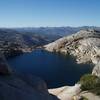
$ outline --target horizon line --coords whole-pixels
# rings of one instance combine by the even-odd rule
[[[95,26],[91,25],[83,25],[81,26],[20,26],[16,27],[18,26],[14,27],[2,27],[1,25],[0,30],[1,28],[8,29],[21,28],[58,28],[63,27],[61,28],[66,27],[74,28],[83,27],[100,27],[100,26],[97,26],[93,25]]]

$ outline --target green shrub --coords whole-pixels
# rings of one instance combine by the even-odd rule
[[[96,87],[98,79],[98,77],[90,74],[85,74],[87,75],[82,76],[80,80],[81,86],[82,84],[81,89],[84,90],[90,90],[94,88],[95,87]]]
[[[85,74],[87,75],[82,76],[80,80],[81,85],[81,89],[84,91],[86,91],[87,90],[99,95],[100,95],[100,78],[97,77],[97,76],[89,74]]]

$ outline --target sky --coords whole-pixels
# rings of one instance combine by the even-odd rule
[[[54,27],[67,26],[71,26],[75,27],[80,26],[100,26],[100,0],[0,0],[0,27]]]

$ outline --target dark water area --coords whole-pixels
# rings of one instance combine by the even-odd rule
[[[30,53],[26,53],[15,57],[11,58],[8,59],[8,62],[12,68],[13,69],[17,71],[15,72],[27,74],[32,74],[36,76],[38,76],[45,80],[48,86],[48,88],[52,88],[68,85],[73,85],[79,80],[81,76],[87,73],[91,73],[92,71],[92,66],[88,64],[77,64],[74,57],[62,55],[62,54],[48,52],[44,50],[39,50],[41,49],[37,50],[36,50]]]

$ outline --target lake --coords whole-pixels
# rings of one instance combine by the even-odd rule
[[[8,59],[8,62],[12,68],[13,69],[17,71],[15,72],[21,73],[34,74],[32,75],[38,76],[45,80],[47,82],[48,88],[52,88],[68,85],[73,85],[79,80],[81,76],[87,73],[91,73],[92,71],[92,66],[88,64],[77,64],[74,57],[68,56],[63,55],[58,53],[52,53],[44,50],[38,49],[30,53],[21,54],[21,55],[11,58]]]

